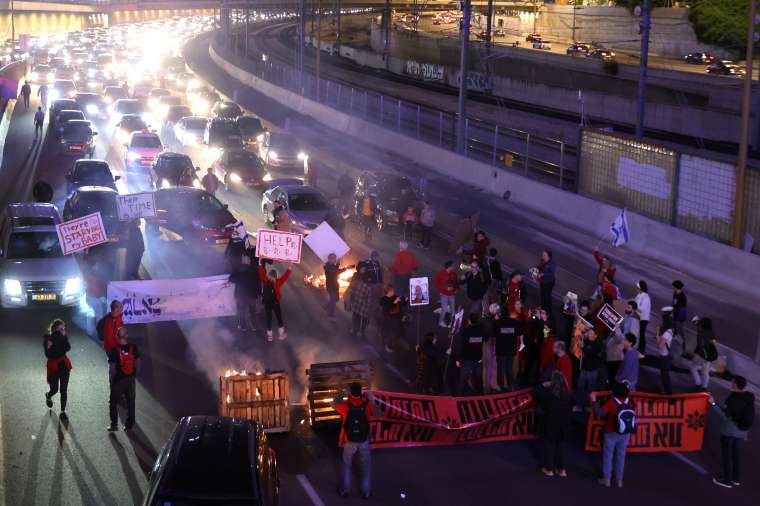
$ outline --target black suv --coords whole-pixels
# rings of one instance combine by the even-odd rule
[[[150,479],[143,506],[201,504],[205,506],[242,504],[258,506],[277,506],[279,502],[279,483],[275,453],[269,446],[264,432],[256,421],[212,416],[192,416],[182,418],[176,425],[170,438],[160,453],[150,473]]]
[[[390,225],[399,223],[401,216],[409,205],[416,209],[420,208],[420,199],[416,189],[408,178],[389,172],[381,172],[377,173],[363,172],[359,177],[355,186],[354,205],[356,215],[360,217],[363,198],[369,192],[373,202],[377,227],[379,231]]]

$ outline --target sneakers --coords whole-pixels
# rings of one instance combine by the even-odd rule
[[[557,469],[559,470],[555,470],[555,474],[560,477],[565,478],[567,477],[567,473],[565,469]]]
[[[621,480],[617,480],[615,483],[616,487],[619,488],[623,488],[623,481]]]
[[[279,327],[278,330],[278,339],[280,340],[284,340],[287,338],[287,334],[284,327]]]
[[[734,486],[733,485],[731,481],[716,477],[712,479],[713,483],[719,486],[730,489]]]
[[[739,487],[741,485],[740,482],[736,481],[732,481],[732,486],[737,487]]]
[[[49,394],[50,393],[46,393],[45,395],[46,401],[46,405],[48,408],[52,408],[53,407],[53,403]]]
[[[546,468],[542,468],[541,471],[544,475],[548,477],[552,477],[554,476],[554,472],[553,471]]]
[[[107,431],[110,432],[114,432],[118,431],[118,425],[116,424],[112,424],[107,427]]]
[[[385,351],[388,353],[392,353],[393,351],[393,349],[389,346],[386,345],[385,347]]]
[[[272,342],[273,340],[273,334],[272,330],[267,330],[267,340],[268,342]]]
[[[610,480],[604,479],[605,478],[601,478],[598,480],[598,484],[605,487],[609,488],[611,485]]]

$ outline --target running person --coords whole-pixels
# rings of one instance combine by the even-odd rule
[[[51,324],[49,328],[49,333],[44,336],[43,341],[43,347],[45,355],[47,358],[47,379],[50,389],[45,395],[47,408],[53,409],[52,397],[56,394],[60,392],[60,403],[61,405],[60,418],[63,421],[69,420],[66,414],[67,396],[67,388],[72,364],[66,354],[71,348],[67,335],[65,323],[60,319],[55,319]]]

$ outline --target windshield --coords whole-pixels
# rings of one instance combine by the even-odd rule
[[[101,192],[92,191],[90,192],[81,192],[77,205],[79,213],[82,216],[96,212],[100,212],[105,217],[117,217],[116,200],[114,193],[99,191]]]
[[[63,256],[56,232],[18,232],[12,234],[9,238],[7,253],[7,259],[48,258],[60,257]]]
[[[136,136],[132,138],[131,147],[134,148],[161,148],[161,144],[159,138],[156,136]]]
[[[187,175],[188,170],[194,172],[194,167],[189,159],[181,158],[176,158],[167,160],[165,159],[160,160],[158,164],[156,164],[155,169],[160,176],[175,179]]]
[[[321,195],[314,193],[295,193],[289,195],[289,209],[296,211],[312,211],[323,210],[328,207],[326,200]]]
[[[294,152],[298,150],[298,146],[294,138],[287,136],[280,136],[272,135],[270,143],[271,147],[276,150],[282,152]]]
[[[63,135],[66,136],[88,136],[92,134],[92,132],[89,125],[80,123],[68,123],[64,126]]]
[[[127,118],[122,118],[120,125],[123,129],[130,131],[137,131],[142,130],[147,128],[147,124],[139,117],[131,117]]]
[[[125,101],[118,101],[116,105],[116,109],[119,113],[126,114],[137,114],[143,112],[144,109],[141,103],[137,101]]]
[[[259,133],[259,132],[263,131],[263,127],[259,119],[253,118],[244,118],[238,120],[238,125],[241,131],[247,135]]]
[[[76,166],[74,172],[74,176],[79,179],[86,179],[90,180],[97,179],[111,180],[111,174],[108,165],[104,163],[90,162],[81,163]]]
[[[186,129],[193,130],[200,130],[204,129],[207,123],[206,119],[189,119],[184,122]]]
[[[254,154],[249,152],[241,151],[234,152],[229,152],[227,159],[228,164],[237,166],[260,165],[258,157]]]
[[[185,200],[189,208],[196,212],[201,213],[216,212],[220,211],[224,208],[220,201],[213,196],[206,193],[195,192],[186,196]]]
[[[238,127],[235,123],[231,122],[220,122],[211,124],[210,134],[221,136],[226,135],[230,136],[232,135],[239,136],[240,132]]]

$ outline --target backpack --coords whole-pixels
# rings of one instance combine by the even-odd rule
[[[96,327],[97,336],[100,341],[104,341],[105,322],[106,320],[110,315],[110,313],[108,313],[104,316],[97,322]]]
[[[369,434],[369,421],[366,415],[366,411],[367,400],[356,406],[350,403],[348,404],[349,408],[343,427],[348,441],[360,443],[367,441]]]
[[[119,348],[119,368],[122,374],[126,376],[132,376],[135,372],[135,361],[134,346],[130,344],[126,352]]]
[[[263,286],[263,290],[262,299],[264,304],[274,305],[276,302],[276,295],[274,285],[266,281]]]
[[[617,399],[614,399],[617,405],[616,420],[616,432],[619,434],[635,434],[637,421],[635,412],[633,408],[626,397],[626,401],[622,402]]]

